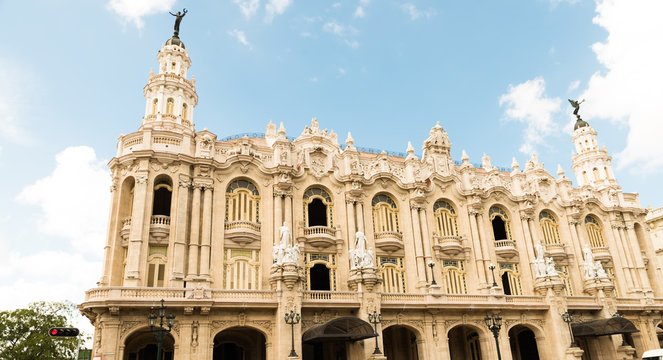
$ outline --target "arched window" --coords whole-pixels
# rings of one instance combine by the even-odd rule
[[[589,182],[588,178],[587,173],[586,171],[583,171],[583,176],[584,184],[582,185],[587,185]]]
[[[156,246],[150,245],[149,247],[147,263],[148,267],[147,282],[147,287],[164,287],[165,268],[167,260],[167,246]]]
[[[564,283],[565,287],[565,294],[568,296],[574,296],[572,284],[570,280],[570,274],[567,265],[555,265],[555,269],[561,278]]]
[[[595,181],[598,181],[600,178],[599,172],[597,168],[593,168],[593,176]]]
[[[610,177],[609,171],[607,167],[604,167],[604,171],[605,173],[606,179],[609,179]]]
[[[256,223],[260,223],[259,216],[259,206],[260,198],[258,190],[254,184],[247,180],[236,180],[229,184],[226,193],[226,222],[245,221]]]
[[[373,217],[373,225],[375,233],[388,232],[395,232],[400,233],[398,213],[398,209],[395,203],[391,197],[385,194],[379,194],[374,197],[372,201]]]
[[[224,270],[224,283],[226,289],[230,289],[253,290],[260,289],[260,251],[249,249],[225,249]]]
[[[333,205],[331,197],[324,189],[313,187],[305,191],[303,198],[303,204],[305,217],[305,221],[308,227],[319,226],[333,227]]]
[[[457,221],[456,222],[457,216],[455,210],[451,204],[444,200],[439,200],[434,203],[433,210],[435,218],[437,233],[441,236],[458,236]]]
[[[500,207],[496,206],[492,206],[489,210],[489,218],[491,222],[493,230],[494,236],[494,240],[496,241],[508,239],[512,239],[511,235],[510,222],[507,213]]]
[[[158,99],[155,98],[152,103],[152,114],[157,114],[158,103]]]
[[[500,263],[499,266],[500,276],[502,281],[503,289],[505,295],[522,295],[521,278],[519,271],[519,267],[517,263]]]
[[[174,110],[174,99],[172,98],[168,98],[167,101],[166,110],[166,114],[172,115]]]
[[[543,244],[546,245],[557,244],[561,244],[558,224],[556,218],[549,212],[544,210],[540,212],[539,219],[541,229],[543,236]]]
[[[394,257],[378,256],[379,270],[382,276],[383,282],[383,292],[388,293],[405,293],[406,291],[405,274],[404,261],[403,257]]]
[[[165,180],[158,180],[155,185],[154,188],[152,215],[170,216],[171,203],[172,191],[172,187],[168,181],[164,179]]]
[[[443,273],[445,284],[444,283],[446,293],[453,294],[467,294],[466,280],[465,276],[464,261],[460,260],[443,260]]]
[[[595,248],[606,247],[605,242],[603,237],[601,225],[595,217],[591,215],[587,215],[585,219],[585,226],[588,238],[589,243],[591,248]]]
[[[187,114],[188,108],[186,103],[183,103],[182,108],[182,118],[183,120],[187,120],[188,116],[188,112]]]
[[[318,253],[306,253],[304,256],[304,263],[306,271],[306,286],[308,290],[335,291],[337,290],[336,282],[337,272],[336,254]]]

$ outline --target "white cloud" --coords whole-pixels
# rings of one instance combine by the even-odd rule
[[[424,11],[417,9],[415,5],[411,3],[405,3],[401,5],[402,11],[409,15],[411,20],[416,20],[420,18],[424,18],[428,19],[435,15],[436,13],[435,9],[428,9]]]
[[[323,30],[334,34],[338,36],[343,36],[345,32],[345,27],[342,25],[332,21],[333,22],[328,22],[323,25]]]
[[[363,18],[365,17],[365,13],[362,7],[363,6],[358,6],[355,11],[353,15],[354,17],[359,18]]]
[[[355,28],[351,26],[347,26],[331,21],[323,24],[323,30],[327,32],[335,35],[342,39],[343,39],[344,43],[350,47],[355,48],[359,47],[359,42],[353,39],[349,39],[347,38],[357,34],[358,32]]]
[[[148,15],[170,11],[176,0],[110,0],[107,6],[119,15],[126,21],[133,22],[138,29],[141,29],[144,25],[142,18]]]
[[[340,76],[342,76],[346,74],[346,70],[343,68],[339,68],[338,71]]]
[[[354,40],[347,40],[347,38],[344,42],[350,47],[354,49],[354,48],[358,48],[360,45],[358,41]]]
[[[266,12],[265,21],[266,22],[270,23],[276,15],[280,15],[284,13],[287,8],[292,4],[292,0],[269,0],[265,7]]]
[[[26,186],[17,197],[19,203],[39,206],[41,212],[38,224],[38,230],[45,234],[68,239],[75,250],[83,253],[101,255],[105,242],[110,195],[109,191],[110,181],[109,173],[103,162],[98,160],[93,149],[85,146],[67,148],[56,156],[56,167],[50,175],[38,180],[34,184]]]
[[[249,18],[253,16],[257,11],[259,8],[260,4],[260,0],[233,0],[233,2],[239,6],[240,10],[245,17]]]
[[[509,85],[508,92],[500,97],[499,102],[500,106],[506,105],[505,114],[509,120],[513,120],[527,124],[524,134],[523,143],[520,148],[520,151],[526,154],[530,154],[534,152],[534,147],[539,144],[543,144],[545,136],[552,134],[557,127],[553,119],[553,114],[561,110],[561,98],[549,98],[545,96],[545,81],[541,76],[536,78],[517,85]]]
[[[338,8],[342,6],[343,5],[339,2],[336,2],[332,4],[333,9],[334,8]]]
[[[309,78],[309,81],[315,83],[319,82],[318,81],[318,78],[316,77],[313,77]]]
[[[638,172],[651,172],[663,170],[663,157],[657,155],[663,154],[663,141],[659,138],[663,131],[663,49],[660,45],[660,39],[663,32],[663,24],[660,20],[660,15],[663,11],[663,2],[656,0],[629,1],[625,0],[598,0],[596,7],[597,16],[592,20],[607,31],[608,35],[605,41],[593,45],[593,50],[604,69],[593,74],[585,91],[579,98],[586,100],[581,109],[581,114],[591,125],[593,118],[607,119],[628,125],[628,131],[626,147],[616,155],[617,168],[629,167]]]
[[[567,91],[570,92],[575,90],[579,88],[580,82],[580,80],[577,80],[573,81],[569,84],[568,89]]]
[[[250,43],[248,41],[244,32],[240,30],[236,29],[233,30],[228,32],[229,35],[235,38],[238,42],[247,47],[251,49],[252,47]]]
[[[25,129],[18,124],[25,123],[25,114],[27,111],[27,103],[28,99],[26,93],[31,91],[25,87],[31,87],[33,76],[18,65],[12,63],[4,59],[0,59],[0,139],[14,143],[23,144],[27,143],[29,137]]]
[[[553,7],[555,7],[560,4],[563,3],[574,4],[579,2],[579,0],[549,0],[549,1]]]

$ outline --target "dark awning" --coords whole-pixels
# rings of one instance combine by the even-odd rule
[[[639,332],[639,331],[631,321],[625,318],[618,316],[610,318],[590,321],[576,324],[572,324],[572,328],[574,336],[578,337],[597,336],[619,334],[623,334]]]
[[[371,325],[365,321],[354,317],[342,317],[331,320],[324,324],[316,326],[303,333],[302,338],[304,343],[311,343],[327,341],[347,341],[352,342],[376,336]]]

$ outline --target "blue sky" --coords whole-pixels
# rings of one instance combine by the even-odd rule
[[[10,308],[41,299],[69,299],[81,302],[84,289],[92,287],[100,275],[110,183],[105,163],[114,156],[117,136],[138,129],[145,106],[142,90],[161,46],[172,34],[173,19],[166,11],[188,8],[179,33],[193,61],[188,75],[195,75],[199,100],[194,119],[197,130],[208,128],[220,137],[245,132],[263,132],[268,121],[284,122],[289,136],[297,136],[314,116],[323,128],[335,129],[341,142],[351,130],[356,145],[403,152],[411,140],[419,155],[422,143],[437,120],[448,131],[456,161],[464,148],[474,163],[486,152],[494,165],[509,167],[513,156],[523,165],[534,151],[554,175],[560,163],[572,181],[570,125],[573,117],[566,98],[586,98],[580,113],[599,132],[599,141],[612,153],[615,173],[625,192],[638,192],[643,206],[663,207],[659,182],[663,169],[663,146],[658,138],[663,131],[662,49],[663,26],[655,16],[663,11],[660,0],[566,0],[480,1],[353,0],[345,1],[261,0],[193,1],[169,0],[52,1],[8,1],[0,2],[3,19],[3,50],[0,54],[0,170],[4,176],[0,199],[0,308]]]

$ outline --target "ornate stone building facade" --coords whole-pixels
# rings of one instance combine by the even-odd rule
[[[663,294],[661,271],[637,195],[622,192],[612,172],[610,155],[597,145],[597,132],[579,117],[573,135],[573,169],[581,186],[574,188],[560,167],[555,178],[534,156],[521,168],[514,158],[511,170],[496,168],[485,155],[480,165],[473,165],[464,151],[460,161],[452,160],[448,135],[439,123],[431,128],[419,159],[410,143],[404,155],[357,148],[350,134],[341,146],[336,133],[321,128],[315,118],[297,137],[288,137],[283,125],[268,124],[264,134],[246,134],[219,139],[210,130],[195,131],[193,118],[197,100],[194,78],[188,79],[190,60],[183,43],[174,36],[158,51],[159,72],[151,73],[144,91],[146,106],[142,123],[136,132],[118,137],[117,156],[109,162],[112,175],[112,201],[103,273],[97,287],[87,291],[81,310],[95,326],[93,355],[108,360],[139,360],[155,358],[155,340],[147,325],[148,310],[162,299],[175,316],[172,330],[164,341],[165,359],[286,359],[293,349],[302,359],[496,359],[498,348],[503,359],[630,359],[650,348],[658,348]],[[499,316],[503,321],[495,339],[484,321],[489,314]],[[570,348],[571,336],[561,314],[570,312],[579,347]],[[375,338],[370,322],[374,313],[382,315]],[[292,311],[302,319],[291,326],[283,318]],[[385,355],[373,354],[377,345]]]

